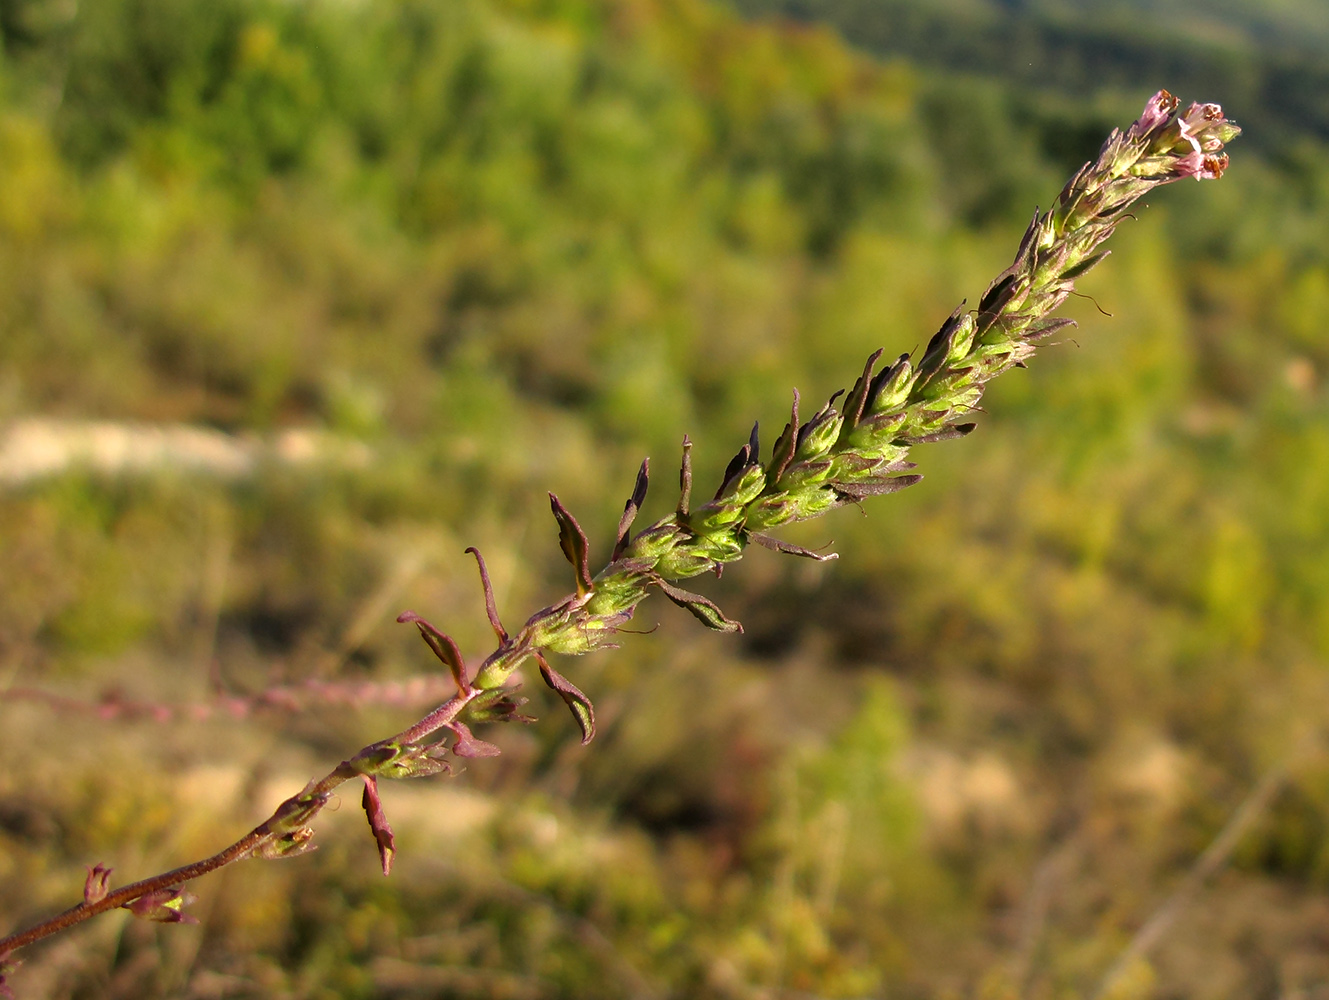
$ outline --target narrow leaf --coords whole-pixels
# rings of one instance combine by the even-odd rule
[[[905,443],[910,445],[939,442],[959,438],[967,435],[975,429],[976,423],[969,423],[947,425],[940,430],[926,435],[905,439]]]
[[[1023,271],[1035,255],[1037,238],[1042,229],[1040,212],[1036,207],[1032,220],[1024,234],[1010,269],[1015,272]]]
[[[654,581],[666,596],[677,605],[686,609],[708,627],[716,631],[730,633],[743,631],[741,624],[727,618],[713,602],[706,598],[674,586],[658,576]]]
[[[862,482],[834,485],[836,492],[852,500],[857,501],[869,496],[890,494],[907,488],[922,480],[922,475],[905,475]]]
[[[853,430],[860,420],[872,381],[872,371],[884,349],[878,349],[868,358],[861,376],[855,383],[844,404],[844,421],[841,437]]]
[[[1058,318],[1032,324],[1023,335],[1023,340],[1030,341],[1042,339],[1066,328],[1079,326],[1075,320],[1067,318]]]
[[[578,597],[584,597],[591,592],[593,588],[588,559],[588,543],[586,535],[572,514],[565,509],[554,493],[549,493],[551,508],[559,526],[560,544],[563,552],[576,571]]]
[[[948,318],[930,340],[918,365],[919,381],[924,382],[941,367],[949,355],[954,335],[961,321],[963,306],[959,306]]]
[[[485,598],[486,612],[490,623],[500,643],[507,642],[508,635],[499,618],[491,582],[484,559],[478,549],[474,546],[466,548],[465,552],[473,555],[477,562]]]
[[[689,437],[685,434],[683,439],[682,446],[683,451],[680,470],[680,499],[676,510],[680,518],[686,518],[689,512],[692,483],[692,469],[690,453],[692,445]]]
[[[797,446],[799,422],[799,405],[800,399],[798,390],[794,389],[790,420],[774,445],[768,480],[773,483],[780,478],[793,458]]]
[[[649,457],[643,461],[638,472],[633,492],[626,504],[618,526],[616,542],[610,561],[616,561],[627,547],[630,541],[629,530],[647,494],[649,475]]]
[[[756,532],[749,532],[748,537],[762,546],[777,552],[813,559],[822,562],[834,560],[839,558],[838,553],[833,552],[824,554],[787,542],[780,540],[768,535]]]
[[[1007,299],[1016,279],[1016,272],[1009,268],[996,277],[989,286],[980,300],[978,310],[980,314],[997,312]]]
[[[371,775],[362,775],[365,787],[362,797],[362,805],[378,848],[383,875],[389,876],[396,850],[394,834],[385,814],[378,791],[377,778]]]
[[[720,486],[713,499],[719,501],[734,479],[738,477],[749,465],[757,460],[759,456],[758,424],[754,423],[748,443],[744,445],[730,461],[722,478]]]
[[[409,610],[398,616],[397,621],[401,623],[415,623],[421,635],[439,660],[449,667],[459,693],[464,695],[468,686],[465,664],[459,649],[451,638],[414,612]]]
[[[541,652],[537,650],[534,654],[545,683],[560,696],[570,709],[582,732],[582,745],[588,744],[595,736],[595,723],[594,708],[589,698],[551,666]]]

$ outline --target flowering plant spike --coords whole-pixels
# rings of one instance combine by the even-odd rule
[[[546,684],[568,705],[587,743],[595,734],[595,715],[590,699],[550,664],[548,653],[577,655],[608,647],[653,588],[718,632],[742,631],[711,600],[677,586],[677,582],[736,562],[751,542],[793,555],[823,560],[834,558],[774,538],[771,530],[919,482],[907,457],[912,446],[966,435],[987,382],[1010,367],[1023,367],[1038,341],[1074,323],[1051,315],[1073,291],[1074,282],[1108,255],[1101,246],[1136,201],[1156,187],[1182,178],[1219,179],[1228,164],[1224,146],[1241,132],[1215,104],[1192,104],[1179,113],[1177,98],[1159,90],[1127,131],[1113,130],[1097,156],[1072,177],[1049,210],[1034,215],[1009,266],[993,280],[972,310],[962,305],[948,317],[917,359],[907,354],[879,368],[880,350],[871,355],[853,386],[801,421],[799,393],[794,392],[789,419],[763,462],[757,426],[732,459],[710,501],[693,505],[690,439],[684,436],[678,501],[673,512],[635,534],[630,530],[648,492],[649,462],[643,462],[620,522],[608,564],[592,575],[588,539],[574,515],[550,494],[561,547],[574,569],[575,590],[510,633],[501,623],[484,559],[473,547],[497,648],[472,671],[452,638],[413,612],[404,613],[451,675],[457,693],[410,727],[355,754],[278,806],[272,816],[213,857],[110,891],[108,868],[90,868],[82,902],[42,923],[0,939],[0,997],[9,996],[14,951],[118,906],[152,921],[188,923],[186,882],[245,858],[287,858],[313,849],[311,822],[341,783],[359,776],[365,785],[362,802],[387,875],[396,847],[376,779],[425,776],[451,770],[447,757],[493,757],[500,748],[473,735],[470,725],[499,721],[530,722],[511,676],[527,659],[534,659]],[[450,748],[438,733],[454,737]]]

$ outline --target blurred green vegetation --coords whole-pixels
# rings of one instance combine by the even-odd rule
[[[748,631],[720,638],[651,603],[622,650],[561,665],[597,701],[602,733],[589,748],[537,683],[537,726],[484,734],[506,748],[456,779],[383,790],[402,854],[391,879],[380,874],[352,797],[322,827],[312,857],[247,864],[196,885],[200,928],[154,928],[111,917],[32,951],[17,986],[24,997],[1052,997],[1085,995],[1269,767],[1291,774],[1232,864],[1121,987],[1117,997],[1314,997],[1328,988],[1329,761],[1320,750],[1329,655],[1329,208],[1320,6],[1279,4],[1285,21],[1209,6],[1245,69],[1219,80],[1198,6],[1170,6],[1194,30],[1105,46],[1100,22],[1061,11],[1056,31],[1026,32],[1038,64],[1069,67],[1037,78],[991,26],[1053,23],[1041,6],[802,3],[803,15],[915,12],[942,58],[907,42],[886,62],[849,49],[827,28],[744,20],[703,0],[5,0],[0,3],[0,427],[29,418],[199,425],[258,441],[296,428],[365,445],[367,464],[262,461],[250,476],[224,478],[173,467],[123,476],[80,469],[7,482],[0,493],[0,679],[95,698],[206,699],[213,680],[237,691],[331,675],[387,681],[433,668],[412,631],[389,624],[411,606],[455,634],[469,656],[487,652],[480,591],[462,547],[479,545],[510,624],[571,588],[543,491],[556,490],[607,553],[642,454],[656,462],[652,518],[671,507],[674,462],[685,431],[704,486],[755,419],[779,431],[792,385],[812,401],[850,383],[870,350],[917,347],[1011,259],[1020,231],[1115,125],[1126,125],[1158,85],[1218,101],[1247,129],[1221,182],[1160,190],[1067,308],[1081,330],[993,385],[977,435],[919,451],[923,484],[789,536],[811,545],[834,538],[841,561],[822,567],[755,551],[709,591]],[[405,711],[331,709],[192,726],[66,719],[34,704],[0,703],[0,911],[4,930],[35,921],[76,899],[82,864],[135,878],[211,852],[262,817],[311,774],[410,720]],[[1271,91],[1261,83],[1281,65],[1309,74]]]

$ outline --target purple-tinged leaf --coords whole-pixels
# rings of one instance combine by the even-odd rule
[[[537,650],[534,655],[545,683],[568,705],[582,732],[582,745],[589,744],[595,735],[595,725],[594,708],[589,698],[551,666],[541,652]]]
[[[454,721],[447,726],[455,733],[457,738],[452,749],[456,756],[466,758],[480,758],[497,756],[501,754],[501,749],[494,744],[481,740],[473,735],[468,727],[463,723]]]
[[[186,891],[181,885],[177,887],[152,891],[124,904],[122,908],[128,909],[137,918],[163,923],[197,924],[198,920],[193,916],[184,912],[184,907],[196,901],[197,897]]]
[[[584,597],[592,591],[593,587],[588,558],[588,542],[585,533],[571,513],[567,511],[555,495],[550,493],[551,508],[559,526],[560,546],[565,555],[576,571],[577,593],[579,598]]]
[[[465,552],[473,555],[477,562],[484,593],[487,616],[492,628],[501,644],[507,641],[508,635],[499,618],[491,582],[484,559],[478,549],[474,546],[466,548]]]
[[[841,432],[842,438],[855,428],[861,418],[872,380],[872,370],[884,350],[879,348],[868,358],[862,374],[855,384],[846,399],[843,412],[844,420]]]
[[[748,538],[762,546],[777,552],[808,558],[823,562],[838,559],[839,555],[834,552],[823,554],[773,537],[759,532],[748,532]]]
[[[979,314],[994,314],[1000,311],[1001,307],[1008,301],[1017,278],[1017,274],[1012,269],[1008,268],[996,277],[989,286],[980,300],[978,310]]]
[[[383,876],[389,876],[396,850],[394,834],[383,809],[378,790],[377,778],[370,775],[361,775],[365,785],[362,797],[362,807],[365,812],[379,852]]]
[[[1024,340],[1029,341],[1040,340],[1069,327],[1075,327],[1079,325],[1075,320],[1067,318],[1059,318],[1033,323],[1022,336]]]
[[[719,501],[733,481],[750,465],[759,460],[759,425],[755,423],[750,435],[749,442],[744,445],[730,461],[722,478],[721,484],[713,499]]]
[[[618,526],[616,541],[610,561],[617,561],[630,543],[630,528],[646,497],[649,480],[649,458],[646,458],[639,469],[632,494],[626,504]]]
[[[113,869],[106,867],[99,862],[95,867],[88,868],[83,892],[85,905],[91,905],[100,901],[105,898],[108,892],[108,881]]]
[[[413,611],[407,611],[398,616],[397,623],[412,623],[416,625],[421,635],[439,660],[450,669],[459,694],[464,695],[468,687],[468,682],[465,664],[459,649],[452,639]]]
[[[1036,207],[1033,217],[1022,238],[1009,270],[1016,272],[1024,271],[1032,262],[1036,258],[1038,239],[1044,228],[1044,218]]]
[[[797,447],[799,423],[799,408],[800,396],[796,387],[793,391],[793,400],[790,419],[774,446],[768,477],[768,481],[773,483],[779,480],[793,458]]]
[[[868,496],[885,495],[897,492],[913,485],[922,480],[922,475],[906,475],[886,478],[880,478],[862,482],[833,485],[836,492],[853,501],[858,501]]]
[[[670,600],[679,606],[685,608],[706,626],[716,631],[728,633],[740,633],[744,630],[739,622],[728,619],[713,602],[706,598],[674,586],[658,576],[653,581]]]
[[[918,380],[921,385],[940,369],[949,356],[954,336],[960,325],[963,314],[963,306],[959,306],[948,318],[930,340],[918,365]]]
[[[686,433],[683,438],[682,447],[683,451],[680,470],[680,498],[677,508],[677,512],[680,518],[685,519],[689,513],[692,482],[692,466],[690,454],[692,443]]]

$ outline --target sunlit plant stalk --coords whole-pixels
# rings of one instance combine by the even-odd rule
[[[0,940],[0,995],[13,996],[5,982],[17,950],[101,913],[124,907],[143,919],[188,923],[186,882],[242,859],[292,857],[313,849],[311,823],[338,786],[357,777],[363,782],[362,802],[387,875],[396,849],[378,791],[378,779],[426,776],[450,770],[448,758],[498,755],[499,748],[472,735],[471,724],[527,720],[511,676],[528,659],[534,659],[544,680],[569,706],[587,743],[596,731],[592,701],[550,664],[546,653],[578,655],[608,646],[654,588],[715,630],[742,630],[712,602],[675,584],[738,560],[749,543],[819,560],[834,559],[774,538],[769,531],[878,494],[894,493],[919,481],[907,459],[911,446],[965,435],[988,380],[1030,358],[1038,341],[1074,323],[1051,315],[1083,276],[1109,253],[1100,247],[1135,202],[1156,187],[1182,178],[1219,179],[1228,163],[1223,147],[1241,132],[1215,104],[1193,104],[1179,113],[1177,98],[1160,90],[1128,131],[1113,130],[1097,157],[1074,174],[1048,211],[1034,214],[1011,265],[995,278],[972,311],[959,306],[915,361],[909,354],[878,370],[879,350],[869,358],[857,382],[802,422],[796,390],[789,420],[763,463],[757,427],[729,464],[712,498],[693,504],[689,439],[684,437],[679,499],[673,512],[634,535],[630,530],[647,493],[649,462],[643,462],[620,522],[608,565],[592,575],[587,537],[573,515],[550,493],[562,550],[575,569],[575,592],[533,615],[513,634],[501,623],[483,557],[474,549],[497,648],[472,671],[449,636],[411,611],[397,618],[413,624],[452,677],[456,694],[404,731],[366,747],[279,805],[271,816],[235,843],[209,858],[114,890],[109,889],[109,868],[90,868],[81,903],[39,924]]]

